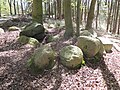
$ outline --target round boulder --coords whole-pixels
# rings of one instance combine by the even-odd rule
[[[86,36],[79,36],[77,42],[77,46],[82,49],[83,52],[86,57],[91,58],[89,57],[94,57],[99,51],[101,47],[101,43],[100,40],[97,39],[97,38]]]
[[[83,59],[83,55],[82,51],[79,47],[72,45],[68,45],[70,46],[63,47],[60,52],[60,60],[63,65],[71,69],[75,69],[79,68],[81,64]]]
[[[54,51],[52,49],[50,45],[51,44],[48,44],[44,45],[37,49],[31,58],[28,63],[29,67],[31,67],[31,69],[37,71],[35,70],[39,71],[47,69],[49,69],[53,68],[54,64],[55,66],[55,61],[56,55]]]

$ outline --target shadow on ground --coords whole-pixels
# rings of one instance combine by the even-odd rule
[[[103,57],[100,61],[95,63],[96,62],[90,61],[88,62],[87,60],[86,64],[87,66],[92,68],[95,69],[100,68],[101,72],[103,76],[103,80],[104,79],[107,86],[107,89],[110,90],[119,90],[120,88],[120,87],[117,80],[115,78],[114,74],[111,72],[110,71],[108,68],[108,67],[105,63],[104,59]]]

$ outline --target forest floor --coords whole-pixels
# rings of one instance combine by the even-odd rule
[[[58,64],[58,66],[49,71],[45,71],[44,73],[40,74],[32,74],[29,70],[26,65],[27,60],[28,60],[36,48],[33,47],[29,45],[21,45],[21,44],[17,42],[17,38],[19,35],[19,31],[12,31],[10,32],[4,32],[6,33],[0,35],[0,90],[120,90],[120,52],[119,52],[113,47],[111,53],[106,53],[103,60],[102,60],[97,63],[86,62],[86,65],[77,70],[69,70],[61,65]],[[53,46],[57,52],[58,51],[63,47],[63,46],[71,44],[74,44],[74,38],[72,38],[66,41],[62,38],[61,37],[57,42],[53,42]],[[64,31],[60,31],[59,34],[62,37]],[[112,38],[116,39],[116,37],[109,37]],[[117,40],[120,40],[120,38],[117,38]],[[116,43],[119,45],[120,47],[120,43]]]

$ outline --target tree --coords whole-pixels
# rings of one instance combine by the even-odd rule
[[[88,29],[92,28],[92,25],[94,17],[94,12],[95,8],[96,0],[92,0],[91,2],[90,9],[88,13],[87,21],[86,28],[86,29],[90,30]]]
[[[9,7],[10,11],[10,15],[12,15],[12,0],[8,0]]]
[[[77,27],[76,28],[76,35],[79,36],[79,32],[80,20],[80,8],[81,0],[77,0],[77,10],[76,23]]]
[[[61,19],[61,0],[57,0],[57,18],[60,19]]]
[[[33,21],[39,22],[39,23],[43,24],[43,11],[42,4],[42,0],[33,0],[33,4],[32,15]]]
[[[16,0],[13,1],[14,9],[14,15],[16,15]]]
[[[66,28],[65,32],[64,37],[67,39],[73,36],[73,27],[72,23],[71,10],[71,0],[66,0],[62,1],[64,2],[64,10],[65,24],[65,28]]]

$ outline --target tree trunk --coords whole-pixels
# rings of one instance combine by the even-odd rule
[[[14,6],[14,15],[16,15],[16,0],[14,0],[13,4]]]
[[[118,27],[117,33],[119,36],[120,32],[120,14],[119,16],[119,20]]]
[[[1,1],[0,3],[0,18],[1,16]]]
[[[117,25],[119,13],[120,2],[119,4],[120,1],[119,0],[115,1],[118,3],[115,4],[116,8],[115,9],[117,10],[115,16],[113,27],[113,34],[115,34],[117,30]]]
[[[77,10],[76,23],[77,27],[76,28],[76,36],[79,36],[80,34],[79,30],[80,22],[80,8],[81,0],[77,0]]]
[[[21,2],[21,7],[22,15],[24,15],[23,7],[23,3],[22,0],[21,0],[20,4]]]
[[[43,24],[43,13],[42,4],[42,0],[33,0],[33,8],[32,15],[33,21],[39,22],[39,23]]]
[[[57,11],[56,6],[56,0],[54,0],[54,9],[55,21],[57,18],[57,14],[56,9]]]
[[[12,1],[10,0],[8,0],[9,7],[10,11],[10,15],[12,15]]]
[[[18,16],[20,14],[19,9],[19,5],[17,0],[17,10]]]
[[[61,0],[57,0],[57,18],[59,19],[63,18],[61,16]]]
[[[92,25],[94,17],[94,12],[95,8],[96,0],[92,0],[91,2],[90,9],[88,13],[87,21],[86,28],[86,29],[90,30],[88,29],[92,28]]]
[[[71,14],[71,0],[64,0],[64,11],[65,21],[65,25],[66,31],[65,29],[64,37],[67,39],[73,36],[73,28]]]
[[[97,9],[96,22],[96,30],[98,27],[98,19],[99,13],[100,1],[98,0],[97,3]]]

